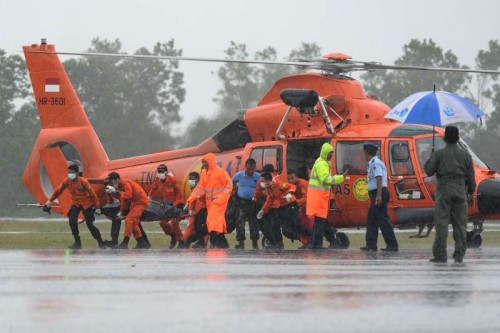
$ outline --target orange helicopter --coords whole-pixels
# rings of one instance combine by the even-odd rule
[[[321,60],[281,62],[112,54],[72,53],[56,52],[55,47],[42,40],[42,44],[35,44],[23,47],[42,127],[24,172],[23,183],[37,201],[43,204],[65,176],[68,163],[78,163],[81,172],[91,183],[103,204],[105,203],[104,179],[110,171],[119,172],[123,177],[135,180],[148,191],[155,177],[157,164],[165,163],[181,185],[185,198],[190,194],[188,175],[190,171],[200,171],[201,155],[211,152],[216,154],[219,165],[231,175],[243,169],[245,160],[251,157],[257,161],[257,172],[267,164],[272,164],[285,181],[289,170],[295,170],[301,178],[307,178],[307,161],[317,157],[323,142],[330,142],[335,149],[335,157],[332,161],[332,172],[338,174],[349,170],[344,184],[333,186],[328,223],[333,228],[357,228],[366,226],[366,218],[369,205],[363,144],[369,142],[378,145],[380,158],[388,165],[390,198],[389,211],[390,218],[395,227],[404,228],[433,223],[435,178],[427,176],[423,169],[424,162],[429,158],[434,136],[436,149],[444,146],[443,129],[424,125],[401,124],[383,117],[391,108],[377,100],[366,96],[361,83],[344,74],[352,71],[380,69],[429,70],[499,74],[495,71],[395,66],[382,65],[377,63],[352,61],[350,56],[340,53],[327,54]],[[288,65],[306,69],[320,70],[321,73],[311,72],[288,76],[278,80],[255,107],[247,110],[227,126],[195,147],[172,150],[116,160],[109,159],[90,122],[59,58],[59,54],[94,56],[99,55],[125,57]],[[468,246],[480,247],[483,220],[500,218],[500,175],[486,166],[462,140],[459,145],[472,155],[475,167],[477,187],[468,208],[469,220],[474,223],[473,230],[468,232]],[[53,210],[64,215],[71,205],[69,195],[65,193],[59,197],[59,206]],[[340,247],[347,248],[350,241],[345,233],[336,232]]]

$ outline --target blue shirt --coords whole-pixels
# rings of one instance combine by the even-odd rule
[[[248,200],[252,200],[257,184],[257,182],[261,175],[255,171],[252,177],[248,177],[245,172],[245,170],[238,172],[232,177],[233,183],[237,183],[238,187],[237,192],[238,197],[242,199]]]
[[[377,182],[376,177],[381,176],[382,178],[382,187],[387,187],[387,170],[384,161],[380,160],[378,156],[374,156],[368,163],[367,171],[368,177],[368,189],[369,191],[377,189]]]

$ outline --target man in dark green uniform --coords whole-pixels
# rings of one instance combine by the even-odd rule
[[[457,127],[453,126],[446,126],[444,139],[446,143],[446,147],[431,154],[430,158],[425,165],[424,169],[428,176],[436,175],[437,179],[436,204],[434,217],[436,232],[435,240],[432,248],[434,257],[429,261],[434,262],[447,262],[447,257],[446,246],[447,248],[448,225],[451,220],[453,231],[453,237],[455,241],[455,251],[453,255],[455,262],[462,262],[466,249],[467,213],[467,194],[471,195],[474,193],[476,185],[472,159],[469,153],[458,147],[457,143],[459,139],[459,131]]]

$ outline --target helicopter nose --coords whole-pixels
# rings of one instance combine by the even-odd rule
[[[479,185],[478,190],[478,206],[479,212],[483,214],[500,213],[500,178],[491,178],[482,181]]]

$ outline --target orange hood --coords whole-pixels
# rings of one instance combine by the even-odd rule
[[[214,170],[217,165],[216,156],[212,153],[206,153],[208,154],[203,155],[202,159],[206,161],[209,167],[209,170]]]

